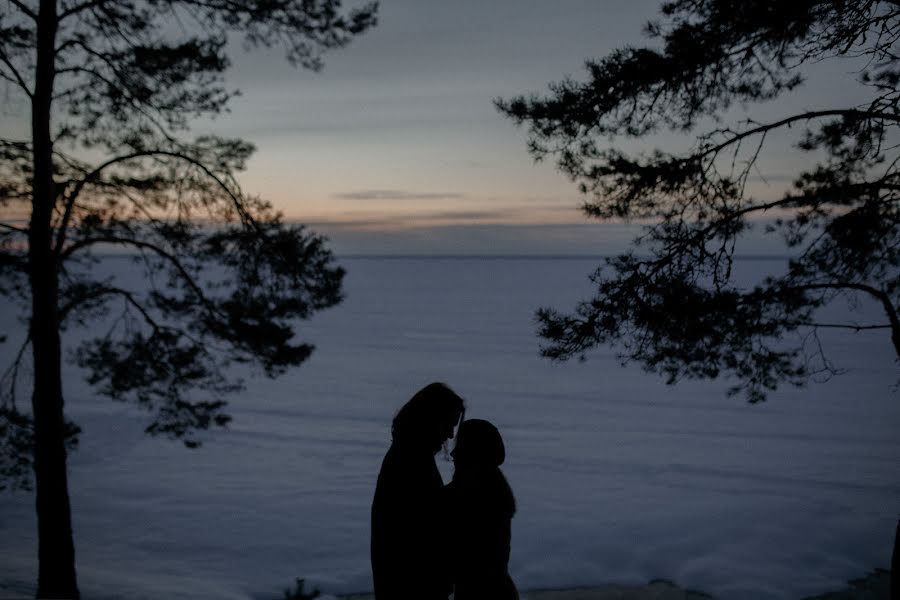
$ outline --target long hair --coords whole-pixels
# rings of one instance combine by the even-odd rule
[[[447,385],[440,382],[434,382],[419,390],[398,412],[392,422],[392,437],[394,441],[421,441],[431,435],[435,429],[455,415],[461,420],[464,418],[465,408],[464,400]]]

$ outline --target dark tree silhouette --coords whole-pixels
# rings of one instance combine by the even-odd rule
[[[544,308],[537,312],[543,355],[560,361],[579,355],[599,344],[619,344],[623,361],[636,361],[674,382],[682,378],[737,377],[731,393],[744,392],[752,403],[784,382],[803,386],[815,372],[829,376],[837,370],[821,351],[816,332],[825,327],[886,330],[900,358],[898,255],[900,251],[900,173],[898,167],[900,2],[881,0],[673,0],[662,4],[660,19],[647,25],[650,46],[620,48],[601,60],[588,62],[586,81],[566,80],[551,86],[549,95],[497,100],[498,109],[529,130],[529,150],[537,160],[552,156],[587,196],[584,213],[599,219],[644,219],[650,222],[628,253],[607,260],[592,276],[597,294],[568,314]],[[834,106],[821,97],[822,106],[766,122],[748,119],[726,124],[736,108],[784,96],[803,84],[803,69],[811,63],[845,60],[861,66],[856,84],[867,91],[867,101],[856,106]],[[751,289],[741,289],[731,277],[735,242],[762,217],[768,234],[781,236],[793,250],[784,275],[769,277]],[[755,199],[746,185],[776,131],[783,134],[793,127],[797,153],[808,155],[807,170],[795,173],[793,186],[771,199]],[[884,309],[884,321],[876,323],[823,323],[816,310],[840,297],[871,297]],[[683,152],[627,152],[613,145],[616,140],[640,138],[668,131],[692,137]]]
[[[155,414],[147,432],[183,439],[189,447],[199,443],[192,433],[229,422],[222,395],[241,386],[223,371],[231,363],[256,363],[271,377],[307,359],[313,346],[294,339],[296,322],[341,300],[342,272],[318,235],[284,222],[269,204],[242,192],[235,178],[254,149],[247,142],[210,136],[187,140],[188,124],[196,117],[220,114],[233,94],[224,88],[229,36],[242,36],[246,46],[284,46],[289,63],[318,70],[324,50],[341,47],[375,23],[376,3],[345,11],[338,0],[5,0],[0,17],[0,79],[31,108],[31,139],[0,141],[0,292],[20,305],[30,324],[27,340],[4,378],[1,423],[6,483],[25,486],[33,468],[39,531],[39,597],[77,597],[66,467],[66,446],[74,443],[78,428],[63,417],[60,330],[70,324],[96,322],[99,336],[72,353],[101,393],[119,400],[133,400]],[[137,290],[121,279],[103,278],[92,271],[98,249],[128,250],[145,279]],[[33,371],[31,412],[19,409],[15,395],[29,346]],[[203,390],[201,399],[187,393],[190,389]]]

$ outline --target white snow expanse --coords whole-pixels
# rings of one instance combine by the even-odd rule
[[[255,379],[230,403],[234,420],[228,431],[212,433],[199,450],[142,435],[146,414],[92,395],[76,367],[65,369],[67,409],[83,429],[81,447],[69,460],[79,583],[84,598],[279,599],[295,577],[304,577],[330,594],[369,590],[368,525],[371,496],[394,412],[419,387],[435,379],[447,382],[468,400],[468,416],[493,420],[506,438],[508,457],[504,469],[518,498],[510,571],[521,589],[616,582],[635,585],[659,576],[725,599],[795,599],[841,586],[846,579],[888,565],[900,503],[900,399],[897,370],[887,332],[828,331],[822,343],[844,375],[802,390],[784,389],[759,406],[725,396],[726,382],[688,382],[671,387],[636,366],[620,367],[609,349],[593,353],[585,363],[552,364],[538,357],[532,321],[534,308],[548,304],[567,309],[590,292],[586,277],[598,261],[585,259],[346,259],[348,298],[342,305],[315,317],[302,334],[318,345],[310,362],[279,380]],[[18,492],[0,499],[0,591],[32,592],[36,574],[36,528],[31,494]],[[5,365],[25,328],[0,306],[0,330],[12,334],[0,350]],[[778,268],[780,262],[757,260],[740,264],[745,280]],[[882,320],[875,306],[862,303],[858,322]],[[131,273],[130,263],[112,258],[102,268]],[[838,306],[832,320],[851,309]],[[438,458],[447,479],[451,468]]]

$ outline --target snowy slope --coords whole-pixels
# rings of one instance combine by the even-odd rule
[[[147,417],[134,409],[94,396],[73,366],[65,370],[68,412],[83,427],[82,446],[71,459],[71,485],[80,583],[84,598],[278,598],[298,575],[333,593],[371,590],[368,560],[368,511],[393,412],[419,387],[432,380],[446,381],[468,400],[468,416],[494,420],[507,440],[508,458],[504,468],[518,498],[510,571],[521,588],[614,583],[635,584],[658,576],[729,599],[796,598],[840,586],[845,579],[888,564],[900,499],[900,396],[895,388],[898,372],[886,333],[829,332],[823,339],[833,361],[849,372],[829,382],[773,394],[768,403],[752,406],[724,394],[728,382],[689,382],[670,387],[633,365],[622,369],[609,349],[593,353],[585,363],[550,364],[538,357],[532,322],[534,308],[550,303],[565,309],[590,292],[586,277],[597,261],[582,259],[354,259],[346,259],[348,300],[341,306],[316,317],[302,332],[318,345],[312,360],[277,381],[256,377],[231,404],[234,422],[228,431],[210,434],[199,451],[141,434]],[[20,493],[0,499],[0,581],[26,587],[35,579],[36,538],[32,495]],[[4,307],[0,330],[13,334],[0,351],[5,363],[23,329]],[[758,260],[741,263],[741,277],[749,281],[780,263]],[[124,259],[109,259],[101,268],[135,277]],[[877,318],[875,307],[863,305],[857,309]],[[438,459],[447,478],[451,469]]]

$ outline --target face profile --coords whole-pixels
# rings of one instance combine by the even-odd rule
[[[477,419],[470,419],[462,422],[459,427],[456,438],[456,443],[451,455],[457,468],[476,467],[499,467],[505,461],[505,447],[499,432],[495,426],[488,421]]]
[[[407,444],[427,447],[434,453],[438,452],[444,444],[454,436],[454,430],[464,414],[464,401],[446,384],[436,382],[426,386],[420,390],[402,407],[395,417],[392,426],[392,435],[394,443]]]
[[[462,417],[462,411],[455,411],[455,410],[445,415],[436,422],[435,434],[433,438],[435,443],[434,452],[436,453],[443,447],[445,443],[454,438],[454,433]]]
[[[446,488],[446,503],[451,521],[452,559],[451,566],[455,600],[517,600],[519,596],[516,587],[508,573],[508,566],[511,538],[511,521],[516,509],[514,495],[500,467],[506,460],[506,449],[499,430],[489,421],[478,419],[468,419],[460,423],[453,452],[454,470],[453,479]]]
[[[432,383],[418,391],[398,412],[392,423],[392,443],[385,456],[379,473],[372,505],[371,560],[376,600],[446,600],[452,592],[456,600],[518,600],[519,596],[508,570],[512,518],[515,512],[515,500],[508,483],[499,468],[505,461],[506,449],[499,431],[492,423],[479,419],[465,419],[464,401],[444,383]],[[453,480],[445,487],[435,461],[435,453],[455,436],[456,442],[451,453],[454,463]]]
[[[393,420],[391,431],[391,444],[383,460],[376,485],[371,514],[371,561],[376,600],[446,600],[454,587],[447,565],[448,560],[446,539],[449,533],[444,512],[444,483],[435,462],[435,455],[454,434],[454,430],[464,415],[464,400],[445,384],[437,382],[425,386],[400,408]]]

